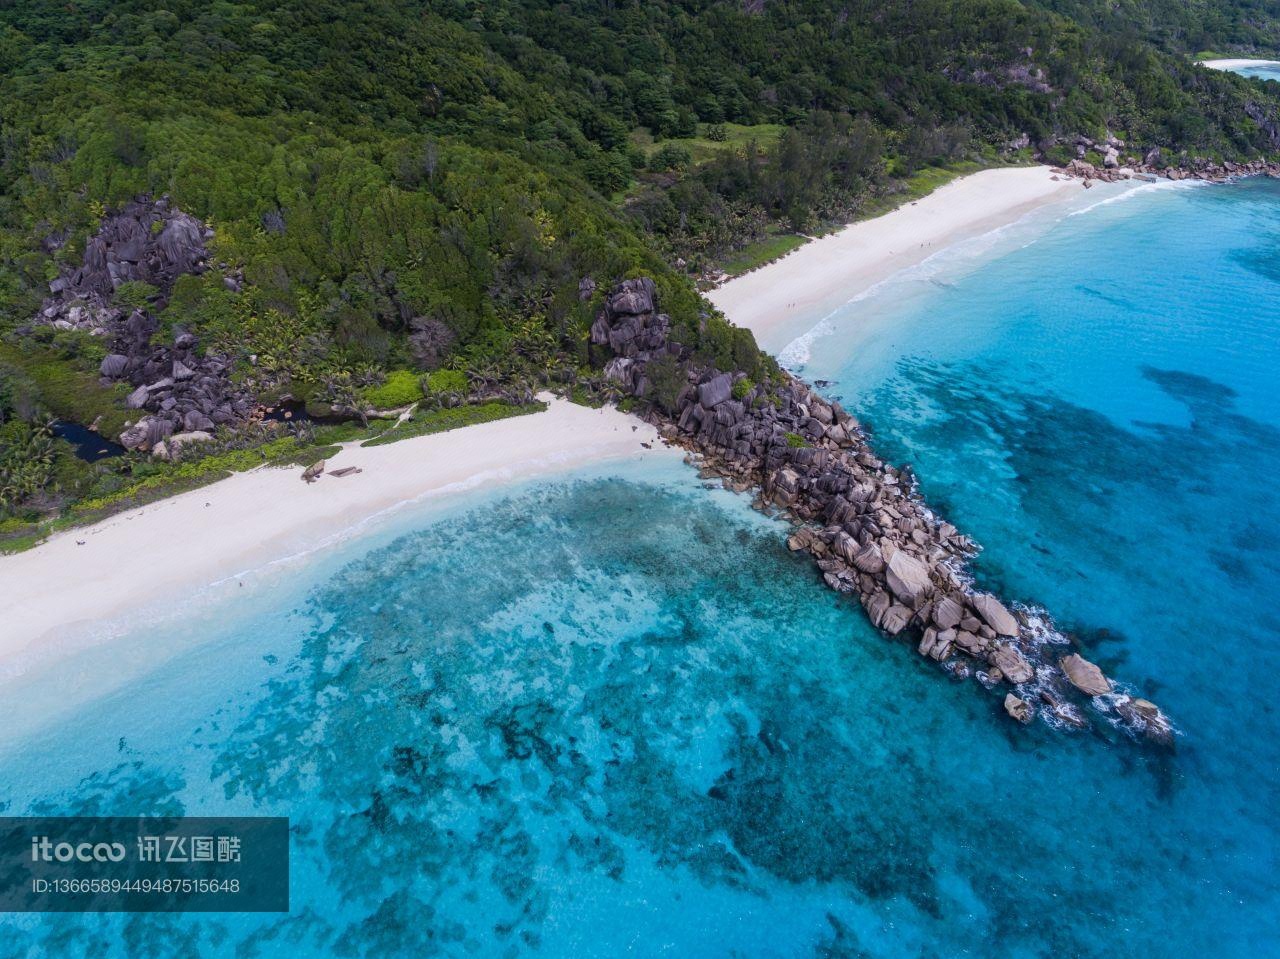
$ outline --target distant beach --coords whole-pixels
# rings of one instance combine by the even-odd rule
[[[1213,69],[1235,73],[1250,78],[1266,80],[1280,80],[1280,61],[1255,59],[1214,59],[1200,61],[1200,65]]]
[[[782,259],[729,281],[707,296],[734,323],[752,330],[760,344],[775,351],[810,324],[815,312],[840,305],[854,291],[867,288],[957,242],[1010,224],[1034,209],[1082,192],[1080,181],[1055,178],[1050,166],[989,169],[953,181],[927,196],[884,215],[856,223],[807,244]]]
[[[618,457],[677,455],[658,444],[656,432],[644,422],[611,408],[593,409],[550,397],[547,411],[369,448],[349,445],[328,461],[327,468],[360,467],[361,473],[339,477],[324,475],[312,486],[300,482],[301,468],[261,468],[58,535],[25,553],[0,557],[0,594],[5,595],[5,612],[0,629],[0,672],[22,672],[21,661],[34,651],[42,661],[61,641],[119,617],[162,604],[181,605],[196,591],[232,576],[322,548],[371,517],[408,501],[494,482],[514,481]]]
[[[1232,71],[1254,67],[1271,67],[1280,68],[1280,61],[1259,59],[1224,58],[1199,61],[1200,65],[1213,69]]]

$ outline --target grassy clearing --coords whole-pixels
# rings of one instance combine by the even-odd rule
[[[732,123],[720,124],[725,134],[725,139],[720,141],[710,139],[707,134],[713,124],[699,123],[697,136],[656,140],[649,131],[642,128],[632,133],[631,140],[648,157],[667,144],[677,144],[689,150],[695,164],[704,162],[725,151],[745,149],[753,141],[761,148],[771,145],[779,140],[786,127],[781,124],[767,124],[747,125]]]
[[[926,167],[902,181],[903,189],[874,199],[866,205],[856,219],[863,220],[882,215],[905,204],[918,200],[958,178],[989,168],[990,165],[972,160],[943,167]]]
[[[55,533],[74,528],[93,524],[120,512],[138,507],[210,484],[231,474],[212,471],[206,474],[173,480],[166,484],[147,485],[139,484],[117,495],[100,498],[89,503],[79,504],[62,516],[0,531],[0,554],[18,553],[37,545]]]
[[[0,522],[0,554],[5,554],[21,552],[32,547],[40,542],[48,534],[43,532],[40,524],[25,521],[19,518],[8,518]]]
[[[313,442],[322,445],[339,444],[353,442],[362,442],[380,435],[392,426],[394,420],[372,419],[367,427],[356,421],[321,425],[316,427],[313,434]]]
[[[519,406],[498,402],[415,413],[414,419],[394,429],[361,443],[361,447],[372,447],[396,442],[414,437],[443,432],[467,426],[543,411],[548,407],[542,402]]]
[[[37,527],[37,531],[29,534],[17,534],[0,539],[0,555],[19,553],[36,546],[46,538],[48,534],[39,532]]]
[[[739,276],[780,258],[807,242],[809,238],[800,234],[780,233],[765,238],[748,245],[728,256],[721,264],[721,268],[731,277]]]
[[[265,465],[280,467],[309,463],[324,457],[326,451],[338,452],[338,446],[320,447],[320,454],[316,455],[317,446],[301,444],[295,437],[283,437],[254,448],[215,453],[192,461],[168,464],[145,461],[137,468],[139,474],[124,486],[103,496],[83,500],[70,507],[69,515],[74,516],[97,512],[121,503],[132,505],[137,498],[152,491],[160,491],[163,496],[224,478],[234,473],[247,471]]]
[[[20,347],[10,343],[0,342],[0,362],[18,369],[35,388],[37,402],[58,418],[88,426],[100,417],[99,432],[104,436],[114,440],[128,420],[137,418],[139,414],[124,407],[124,400],[131,388],[121,382],[106,388],[100,383],[98,373],[77,369],[69,362],[52,351],[29,344]]]

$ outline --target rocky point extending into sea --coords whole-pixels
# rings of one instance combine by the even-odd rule
[[[918,651],[958,678],[975,677],[987,688],[1008,684],[1003,708],[1016,720],[1029,723],[1038,713],[1055,725],[1087,727],[1087,711],[1161,744],[1173,742],[1171,722],[1155,704],[1123,691],[1077,651],[1043,614],[1009,604],[975,586],[968,564],[979,547],[929,508],[909,471],[887,464],[875,454],[860,423],[837,403],[828,402],[803,381],[782,372],[779,383],[751,384],[741,372],[723,371],[697,361],[692,350],[672,340],[670,317],[660,312],[653,281],[643,278],[624,282],[610,292],[591,329],[591,340],[607,376],[632,396],[655,400],[655,362],[670,369],[673,358],[682,378],[674,404],[665,409],[651,401],[646,415],[669,442],[688,448],[693,462],[738,492],[756,491],[756,507],[778,512],[795,525],[788,547],[811,554],[829,588],[858,597],[873,623],[890,636],[911,636]]]
[[[1260,158],[1242,162],[1212,160],[1198,157],[1178,156],[1174,162],[1167,162],[1160,147],[1152,147],[1144,151],[1125,153],[1126,142],[1110,135],[1098,141],[1082,136],[1077,137],[1075,144],[1077,157],[1064,166],[1053,168],[1054,177],[1079,178],[1088,189],[1096,182],[1115,182],[1135,178],[1153,181],[1160,179],[1175,181],[1192,180],[1220,183],[1239,177],[1263,175],[1280,179],[1280,163]],[[1091,150],[1103,160],[1100,166],[1090,162],[1085,158]],[[1270,125],[1268,131],[1274,140],[1280,140],[1280,129]],[[1256,122],[1266,122],[1264,117],[1251,115]]]
[[[773,383],[751,384],[742,372],[723,371],[697,361],[692,350],[670,338],[670,318],[660,312],[652,280],[636,278],[612,289],[591,329],[594,358],[627,394],[646,400],[646,415],[668,441],[685,447],[701,468],[738,492],[756,491],[758,508],[779,512],[797,526],[787,543],[813,556],[828,587],[858,596],[875,626],[892,636],[911,635],[919,651],[957,677],[975,677],[987,687],[1010,684],[1003,708],[1015,719],[1028,723],[1038,714],[1055,725],[1088,726],[1087,710],[1158,742],[1172,743],[1172,725],[1155,704],[1122,691],[1054,629],[1047,616],[977,589],[967,566],[978,546],[933,512],[920,495],[912,475],[877,458],[857,420],[800,380],[781,372]],[[217,426],[234,427],[252,418],[259,405],[251,389],[231,379],[232,359],[198,349],[197,337],[185,332],[158,344],[156,316],[180,275],[205,272],[211,229],[162,198],[141,197],[108,216],[88,242],[82,264],[56,278],[36,322],[104,337],[113,347],[100,367],[104,383],[127,381],[133,387],[126,404],[140,415],[119,434],[124,447],[167,459],[187,443],[208,442]],[[665,410],[655,395],[650,365],[669,358],[682,382]],[[156,291],[146,307],[121,308],[114,295],[122,282],[145,283]],[[228,288],[238,291],[243,278],[227,264],[218,264]],[[1109,178],[1113,174],[1074,164],[1066,173]],[[1252,164],[1230,173],[1275,172]],[[594,295],[594,282],[583,280],[584,298]]]

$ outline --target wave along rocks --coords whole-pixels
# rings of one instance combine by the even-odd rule
[[[591,328],[591,343],[612,353],[605,366],[606,375],[632,394],[654,400],[653,418],[663,436],[698,453],[704,468],[740,492],[759,488],[758,507],[779,507],[799,527],[788,546],[812,554],[832,590],[857,595],[875,625],[890,635],[919,634],[918,650],[958,677],[976,676],[984,685],[1011,684],[1016,692],[1005,699],[1008,713],[1026,723],[1039,711],[1054,725],[1088,726],[1084,712],[1074,701],[1084,694],[1093,710],[1158,743],[1171,744],[1174,730],[1167,717],[1150,701],[1119,693],[1094,665],[1078,655],[1057,658],[1058,643],[1043,641],[1051,631],[1015,613],[993,595],[976,590],[965,564],[978,551],[975,544],[933,513],[918,492],[912,474],[885,463],[872,452],[859,423],[836,403],[829,403],[801,381],[784,374],[780,385],[752,384],[743,376],[696,363],[687,349],[669,339],[670,318],[658,311],[653,281],[639,278],[615,287]]]

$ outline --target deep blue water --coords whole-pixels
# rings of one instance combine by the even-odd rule
[[[867,421],[886,455],[914,464],[930,499],[986,546],[979,574],[1006,595],[1048,607],[1094,659],[1162,704],[1182,731],[1172,752],[1135,744],[1106,727],[1075,734],[1007,721],[997,693],[951,680],[907,645],[881,638],[739,497],[707,490],[680,464],[631,463],[432,506],[204,613],[195,632],[139,629],[51,683],[65,702],[56,722],[9,737],[0,757],[3,812],[286,814],[293,820],[293,910],[289,916],[0,917],[0,956],[484,956],[1157,957],[1266,955],[1277,940],[1278,640],[1280,369],[1280,187],[1262,180],[1223,188],[1150,189],[1075,216],[1013,230],[982,257],[948,256],[836,314],[810,342],[807,369]],[[123,673],[114,692],[67,705],[64,684],[80,691],[115,668]],[[28,718],[43,694],[37,684],[2,707]],[[150,668],[146,653],[177,643],[178,653]]]

